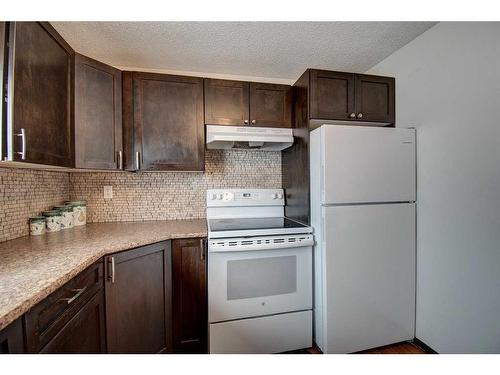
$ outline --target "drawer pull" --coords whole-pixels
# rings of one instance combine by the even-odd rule
[[[66,301],[68,305],[72,303],[73,302],[84,293],[87,288],[87,286],[84,287],[80,289],[72,289],[73,292],[78,292],[70,298],[63,298],[60,300],[65,301]]]

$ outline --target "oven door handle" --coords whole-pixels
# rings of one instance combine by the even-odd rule
[[[256,243],[255,240],[242,239],[226,240],[220,240],[216,239],[208,240],[208,249],[209,253],[213,253],[242,252],[259,251],[282,250],[304,247],[310,247],[314,245],[314,239],[312,235],[304,235],[294,239],[285,238],[280,242],[281,239],[274,239],[272,243]]]

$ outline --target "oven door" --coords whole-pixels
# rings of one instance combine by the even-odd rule
[[[220,240],[211,240],[209,244],[208,265],[208,285],[209,319],[211,323],[236,319],[312,309],[312,235],[296,235],[294,236],[284,236]]]

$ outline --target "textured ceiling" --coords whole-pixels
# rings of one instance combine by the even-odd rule
[[[281,80],[295,81],[307,67],[345,71],[364,72],[435,24],[430,22],[52,22],[52,24],[73,47],[76,51],[115,66],[133,68],[235,75],[250,77],[266,77]]]

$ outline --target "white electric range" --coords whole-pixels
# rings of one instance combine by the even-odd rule
[[[312,255],[313,237],[311,227],[284,217],[284,198],[282,189],[216,189],[207,191],[208,252],[208,290],[210,353],[275,353],[305,348],[312,346]]]

